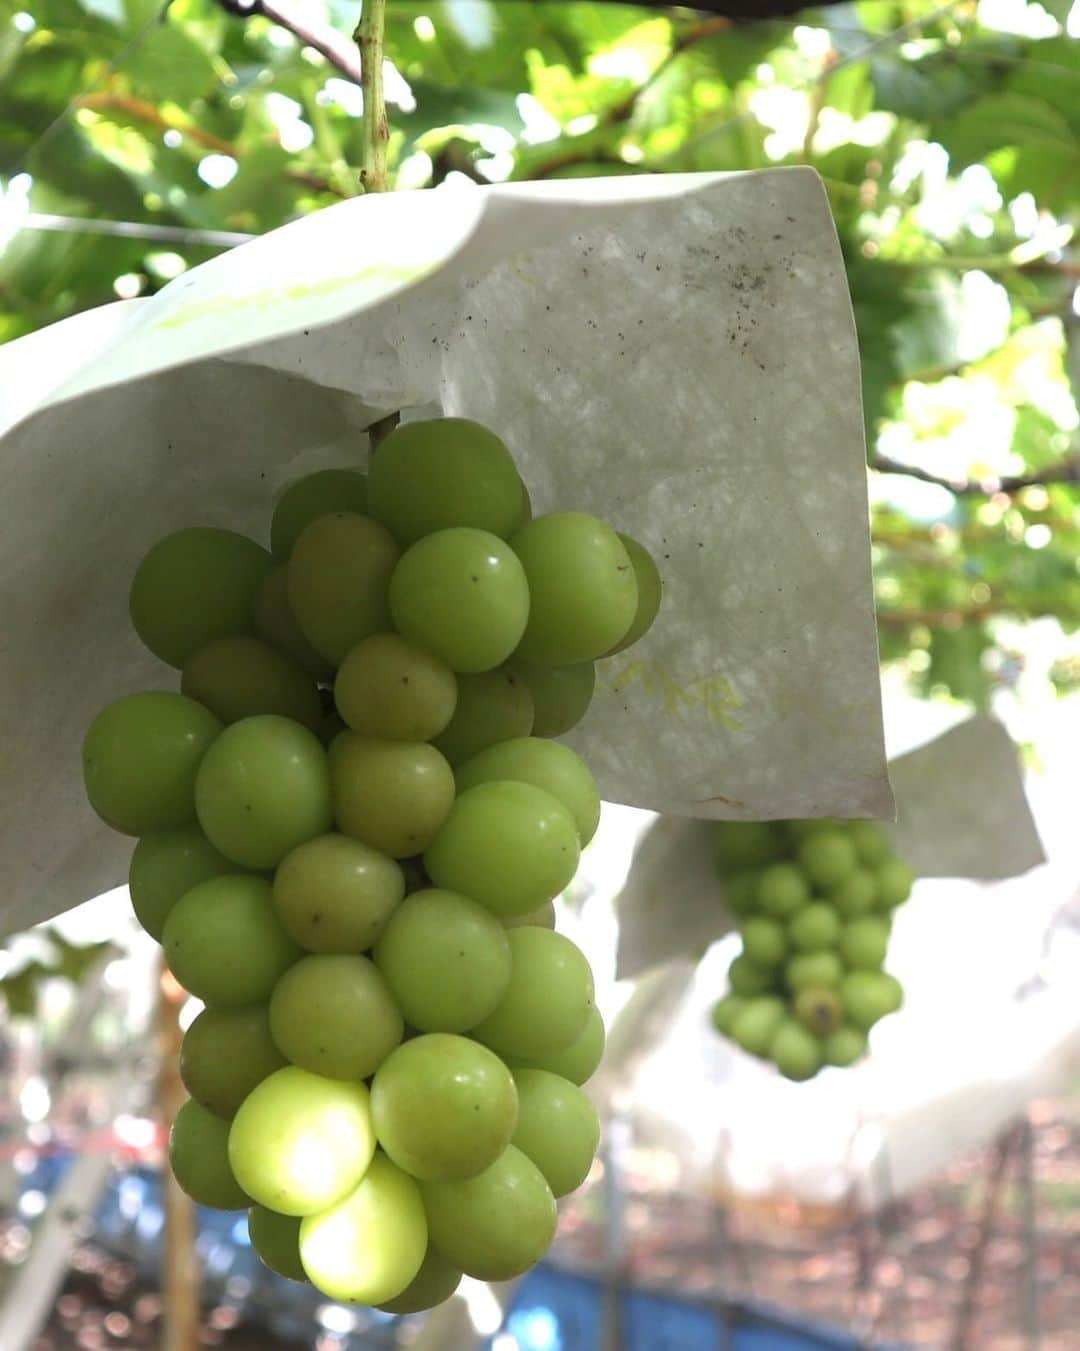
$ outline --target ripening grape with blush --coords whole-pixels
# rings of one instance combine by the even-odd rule
[[[273,1272],[314,1285],[325,1297],[410,1314],[443,1302],[465,1276],[500,1281],[520,1275],[544,1255],[557,1229],[556,1201],[586,1180],[599,1145],[600,1121],[583,1087],[599,1065],[606,1040],[586,956],[555,928],[554,902],[570,883],[600,820],[600,791],[583,759],[557,738],[584,719],[596,686],[597,665],[642,638],[660,610],[662,578],[648,549],[613,524],[575,510],[536,515],[510,449],[493,430],[458,416],[404,423],[373,447],[367,464],[319,470],[283,487],[262,543],[227,530],[181,522],[137,564],[128,603],[137,635],[172,670],[159,689],[120,697],[93,720],[82,749],[89,803],[110,827],[137,838],[128,879],[134,911],[180,983],[206,1005],[185,1034],[179,1070],[190,1097],[173,1124],[169,1158],[179,1185],[203,1206],[246,1210],[253,1249]],[[857,1055],[874,1007],[873,960],[883,941],[877,914],[856,918],[855,899],[835,920],[852,971],[833,998],[852,1003],[851,1018],[833,1031],[834,1055]],[[759,924],[758,955],[812,959],[833,929],[813,914],[796,943]],[[778,912],[803,894],[782,874],[774,884]],[[814,875],[835,873],[844,859],[821,853]],[[884,891],[898,897],[904,879],[893,870]]]
[[[909,897],[914,879],[909,867],[894,854],[886,832],[870,821],[797,820],[782,822],[721,822],[714,827],[715,855],[727,905],[738,917],[742,948],[728,971],[729,992],[712,1007],[712,1026],[747,1052],[776,1066],[782,1075],[796,1082],[812,1079],[825,1066],[847,1067],[866,1055],[869,1029],[903,1005],[903,989],[885,969],[893,912]]]

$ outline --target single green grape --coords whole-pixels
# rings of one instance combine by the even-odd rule
[[[440,889],[425,889],[412,893],[394,912],[375,949],[375,962],[385,977],[408,1025],[422,1032],[465,1032],[488,1016],[502,999],[510,980],[511,962],[510,948],[505,929],[487,909],[461,895]]]
[[[529,618],[530,594],[524,570],[512,548],[493,533],[469,528],[453,528],[427,535],[410,546],[401,558],[390,581],[389,604],[394,626],[410,641],[434,653],[456,672],[473,673],[491,670],[505,661],[517,646]]]
[[[516,1069],[513,1075],[518,1097],[518,1120],[511,1142],[540,1169],[556,1199],[576,1190],[588,1176],[599,1145],[600,1125],[596,1110],[581,1088],[555,1074],[535,1069]]]
[[[291,1280],[306,1283],[308,1279],[300,1258],[299,1247],[300,1217],[280,1215],[264,1207],[256,1205],[250,1208],[248,1214],[248,1231],[252,1246],[263,1264],[272,1271]]]
[[[312,838],[289,853],[278,866],[273,881],[273,901],[282,926],[300,946],[314,953],[361,953],[373,947],[405,893],[405,880],[401,867],[391,858],[348,836],[332,833]]]
[[[169,1141],[169,1162],[178,1185],[197,1204],[221,1210],[241,1210],[251,1203],[238,1181],[230,1164],[228,1152],[229,1125],[197,1102],[188,1099],[180,1109],[172,1125]]]
[[[493,744],[529,734],[533,725],[533,706],[531,694],[525,682],[507,666],[492,671],[458,676],[457,703],[454,714],[445,729],[434,738],[434,743],[451,765],[456,767]]]
[[[403,1017],[382,974],[368,958],[360,955],[324,954],[305,956],[281,976],[270,998],[269,1023],[275,1044],[291,1063],[318,1075],[331,1079],[358,1080],[371,1076],[403,1038]]]
[[[876,916],[868,915],[851,920],[843,929],[839,942],[840,955],[849,968],[873,970],[881,968],[887,955],[890,933],[889,922]]]
[[[557,737],[570,730],[582,720],[591,702],[595,689],[595,667],[592,661],[557,667],[536,664],[515,656],[509,668],[527,685],[532,696],[534,708],[533,735],[544,737]]]
[[[844,973],[843,965],[835,952],[822,951],[801,954],[790,959],[785,968],[785,978],[790,989],[796,992],[804,988],[819,987],[832,989],[839,987]]]
[[[519,1059],[536,1060],[567,1049],[584,1033],[594,1000],[593,978],[587,959],[570,940],[556,932],[540,928],[518,928],[506,933],[511,953],[511,977],[504,996],[491,1015],[471,1030],[471,1035],[500,1054]]]
[[[810,835],[799,845],[798,858],[802,870],[813,885],[827,889],[838,887],[855,872],[858,862],[855,847],[847,833],[840,830],[824,830]]]
[[[400,1296],[417,1277],[428,1246],[428,1231],[424,1207],[417,1183],[381,1154],[376,1154],[360,1183],[350,1193],[324,1211],[304,1218],[300,1225],[300,1253],[303,1266],[313,1285],[328,1298],[363,1305],[377,1305]]]
[[[129,892],[136,917],[148,934],[160,943],[166,919],[177,901],[192,887],[215,876],[234,871],[235,867],[208,840],[197,826],[192,825],[174,830],[158,832],[141,837],[135,846],[129,869]]]
[[[442,1303],[453,1295],[461,1281],[462,1272],[448,1261],[429,1243],[426,1255],[417,1275],[400,1295],[377,1306],[382,1311],[400,1316],[425,1311]]]
[[[787,1006],[784,1000],[776,996],[767,995],[747,998],[732,1020],[729,1036],[743,1049],[754,1056],[762,1057],[768,1054],[771,1042],[776,1031],[787,1015]]]
[[[536,517],[513,534],[510,542],[524,569],[530,600],[527,623],[517,653],[529,661],[561,665],[590,661],[605,654],[627,634],[638,608],[638,589],[633,564],[622,542],[611,528],[595,517],[572,511]]]
[[[810,900],[810,889],[803,874],[796,866],[786,863],[774,863],[765,867],[758,876],[757,889],[757,904],[761,911],[775,919],[788,919]]]
[[[823,1037],[829,1035],[837,1029],[842,1020],[842,1007],[840,997],[836,989],[808,986],[797,991],[793,1003],[793,1010],[798,1021],[811,1032]]]
[[[386,633],[368,636],[349,651],[337,673],[334,688],[336,707],[347,725],[366,737],[416,742],[431,741],[444,730],[454,714],[458,696],[455,675],[445,662],[395,634]]]
[[[288,594],[288,567],[284,562],[275,565],[261,582],[254,601],[253,614],[254,629],[257,636],[294,661],[306,671],[322,680],[329,678],[333,672],[333,665],[317,652],[302,631],[290,604]]]
[[[827,895],[829,902],[841,916],[849,919],[868,914],[874,909],[877,893],[874,875],[870,872],[861,868],[855,870],[837,886],[828,890]]]
[[[868,1046],[868,1039],[865,1032],[855,1027],[846,1024],[837,1028],[824,1039],[823,1051],[826,1063],[833,1066],[846,1067],[852,1065],[866,1054]]]
[[[506,1057],[506,1062],[512,1069],[523,1068],[543,1069],[560,1076],[579,1086],[584,1085],[598,1069],[604,1053],[606,1036],[603,1021],[598,1009],[593,1005],[589,1010],[584,1029],[577,1039],[563,1050],[547,1053],[536,1058]]]
[[[749,868],[728,875],[723,878],[723,900],[729,910],[737,916],[754,917],[758,907],[757,899],[761,869]]]
[[[841,920],[835,909],[824,902],[815,901],[803,907],[793,915],[787,926],[787,937],[793,948],[806,952],[822,951],[834,948],[839,942],[842,929]]]
[[[582,848],[588,844],[594,835],[600,819],[600,795],[594,778],[582,759],[570,748],[560,743],[535,737],[524,736],[500,742],[483,750],[454,771],[459,793],[481,783],[507,780],[531,784],[548,792],[562,803],[574,818]]]
[[[349,730],[334,740],[329,756],[335,818],[340,831],[396,859],[420,853],[431,843],[451,812],[455,789],[453,772],[442,754],[430,744],[365,738]]]
[[[282,928],[272,905],[270,883],[258,876],[227,874],[198,884],[177,901],[165,923],[162,942],[166,961],[181,985],[211,1006],[234,1007],[266,1001],[281,974],[300,956],[300,951]]]
[[[477,1280],[492,1281],[510,1280],[526,1271],[544,1255],[554,1236],[557,1222],[556,1202],[539,1168],[518,1149],[510,1144],[489,1168],[475,1177],[460,1181],[422,1183],[421,1188],[431,1242],[446,1259]]]
[[[109,704],[92,722],[83,741],[82,754],[84,781],[88,799],[95,812],[113,829],[133,836],[186,827],[195,821],[195,780],[202,760],[223,727],[217,718],[201,705],[183,695],[165,692],[144,692],[124,696]]]
[[[271,520],[271,551],[276,559],[287,561],[302,531],[314,521],[329,514],[345,512],[364,514],[367,508],[367,488],[365,475],[353,469],[332,468],[310,473],[289,483],[278,496]]]
[[[354,1190],[368,1169],[374,1155],[375,1138],[371,1120],[369,1091],[364,1083],[349,1083],[317,1076],[292,1065],[275,1072],[256,1086],[240,1106],[228,1134],[229,1161],[241,1186],[254,1201],[280,1214],[294,1216],[312,1215],[324,1210]]]
[[[187,1029],[182,1042],[179,1060],[180,1077],[192,1098],[224,1120],[231,1120],[242,1103],[255,1086],[286,1063],[271,1034],[267,1005],[260,1003],[240,1007],[204,1008]]]
[[[710,1021],[717,1032],[726,1037],[731,1037],[735,1021],[748,1002],[747,997],[729,993],[717,1001],[712,1007],[710,1014]]]
[[[870,821],[853,821],[848,826],[849,837],[855,849],[860,865],[871,870],[883,863],[890,857],[892,852],[888,837],[882,828]]]
[[[777,979],[775,972],[771,969],[760,967],[743,953],[734,958],[728,970],[728,980],[731,991],[739,996],[752,996],[768,994],[773,989]]]
[[[494,1052],[466,1037],[438,1033],[419,1036],[398,1047],[381,1065],[373,1080],[371,1094],[372,1116],[377,1139],[390,1158],[412,1176],[425,1181],[445,1181],[473,1177],[491,1165],[510,1142],[518,1117],[517,1092],[509,1070]]]
[[[753,916],[744,922],[741,929],[743,952],[753,964],[764,969],[780,965],[788,955],[788,940],[783,924],[765,916]]]
[[[638,598],[634,617],[627,632],[605,655],[612,656],[635,644],[651,627],[659,611],[662,597],[662,580],[656,563],[649,551],[637,541],[624,533],[618,532],[618,538],[623,545],[630,559],[636,579]]]
[[[373,450],[369,468],[369,498],[371,514],[384,523],[404,547],[427,535],[451,527],[474,527],[504,538],[523,519],[523,486],[507,446],[494,433],[470,419],[449,417],[400,424]]]
[[[893,976],[881,971],[858,970],[847,973],[840,985],[840,993],[845,1021],[864,1031],[868,1031],[881,1019],[899,1009],[903,1001],[902,988]]]
[[[717,821],[713,826],[715,856],[722,873],[726,876],[779,861],[785,853],[782,833],[775,822],[763,822]]]
[[[218,637],[253,633],[253,603],[259,587],[272,566],[271,554],[253,541],[232,531],[207,527],[182,529],[161,539],[147,553],[135,571],[128,604],[135,631],[146,647],[166,663],[180,669],[192,654]]]
[[[909,899],[914,883],[914,874],[907,864],[895,857],[890,857],[877,866],[874,875],[877,908],[884,910],[894,909]]]
[[[200,824],[211,842],[226,856],[245,867],[257,869],[274,868],[294,847],[329,830],[333,817],[329,766],[325,749],[311,730],[277,715],[262,715],[241,720],[225,729],[204,756],[195,783],[195,804]]]
[[[392,536],[375,520],[350,512],[339,512],[321,517],[305,527],[296,541],[288,563],[287,590],[289,604],[304,635],[317,652],[333,666],[339,665],[351,649],[365,637],[390,629],[388,595],[391,576],[400,555]]]
[[[226,724],[261,714],[275,714],[295,720],[317,732],[324,716],[315,680],[296,663],[260,639],[248,636],[235,636],[215,640],[191,656],[182,669],[181,692],[204,705]]]
[[[822,1043],[816,1036],[795,1019],[783,1021],[776,1031],[769,1048],[769,1058],[773,1060],[782,1075],[796,1083],[812,1078],[821,1068],[824,1060]]]
[[[556,916],[554,902],[549,902],[519,916],[507,917],[500,917],[503,927],[507,929],[525,926],[538,927],[552,929],[556,928]]]
[[[525,913],[554,898],[568,885],[577,870],[580,848],[575,820],[556,797],[530,784],[503,781],[481,783],[460,793],[423,857],[427,871],[436,886],[465,894],[501,916]]]

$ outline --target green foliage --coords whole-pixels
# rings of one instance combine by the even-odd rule
[[[1077,272],[1069,237],[1080,216],[1080,43],[1065,33],[1066,0],[1029,5],[1030,24],[1008,32],[991,28],[972,4],[944,9],[930,0],[863,0],[742,26],[684,11],[584,3],[389,6],[387,51],[402,79],[391,82],[392,165],[401,188],[435,187],[450,177],[480,181],[626,173],[747,169],[810,162],[824,178],[847,260],[861,350],[869,453],[976,491],[955,493],[898,473],[871,476],[882,657],[901,666],[916,688],[982,705],[996,687],[1015,681],[1026,659],[1013,622],[1050,616],[1062,630],[1049,678],[1061,691],[1075,687],[1080,601],[1078,488],[1061,470],[1076,447],[1077,411],[1069,389],[1069,313]],[[121,295],[148,294],[219,249],[202,231],[261,233],[358,191],[359,126],[355,86],[314,52],[262,16],[242,21],[213,0],[0,0],[0,202],[0,341]],[[58,216],[169,227],[176,242],[32,229],[5,233],[27,179],[31,210]],[[358,7],[347,0],[313,0],[300,8],[310,25],[350,32]],[[993,496],[995,481],[1046,476],[1047,482]]]

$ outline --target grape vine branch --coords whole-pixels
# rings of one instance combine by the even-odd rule
[[[386,0],[363,0],[361,16],[354,35],[360,54],[363,104],[361,185],[366,193],[387,191],[389,187],[387,160],[389,129],[384,95],[383,70]]]

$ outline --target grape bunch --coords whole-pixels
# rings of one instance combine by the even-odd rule
[[[185,528],[156,543],[137,568],[130,594],[131,621],[145,646],[180,673],[180,689],[122,696],[96,717],[82,747],[89,802],[110,827],[137,837],[129,878],[133,908],[180,983],[204,1004],[182,1041],[180,1072],[190,1096],[171,1127],[170,1161],[179,1185],[200,1204],[249,1210],[251,1242],[268,1267],[335,1298],[404,1313],[447,1299],[464,1273],[490,1282],[517,1276],[542,1257],[556,1232],[556,1201],[583,1182],[598,1148],[599,1119],[581,1087],[597,1067],[605,1044],[588,961],[554,926],[553,900],[570,882],[599,821],[600,797],[589,768],[558,737],[583,718],[593,693],[596,660],[627,648],[650,626],[660,604],[660,575],[645,549],[592,516],[571,511],[533,517],[528,494],[504,442],[476,422],[450,418],[399,425],[373,449],[367,471],[323,470],[288,486],[273,511],[269,549],[224,528]]]
[[[810,821],[718,823],[715,828],[716,857],[729,908],[739,916],[742,950],[728,970],[730,992],[716,1003],[711,1014],[714,1028],[751,1054],[772,1062],[785,1077],[795,1081],[811,1079],[824,1065],[849,1066],[865,1055],[869,1030],[877,1021],[902,1007],[903,990],[896,978],[883,970],[894,912],[910,895],[913,879],[909,867],[893,853],[886,836],[873,822]]]

